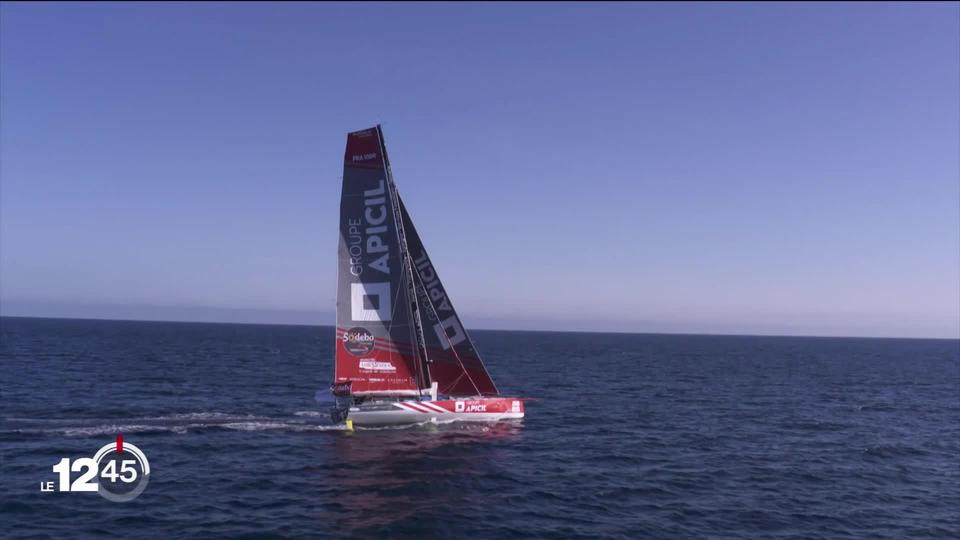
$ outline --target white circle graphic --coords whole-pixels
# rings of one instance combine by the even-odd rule
[[[135,445],[131,443],[124,442],[122,447],[124,453],[129,452],[136,458],[140,465],[142,471],[137,486],[131,491],[124,493],[114,493],[104,488],[103,484],[99,485],[98,492],[102,497],[115,502],[128,502],[139,496],[145,489],[149,481],[150,469],[149,462],[143,452]],[[99,449],[92,459],[98,463],[98,470],[100,462],[109,454],[117,452],[117,443],[113,442],[105,445]],[[97,478],[99,482],[99,474]]]

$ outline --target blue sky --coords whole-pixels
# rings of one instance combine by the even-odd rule
[[[4,314],[332,323],[339,187],[345,132],[383,123],[397,184],[467,326],[628,331],[957,337],[960,332],[960,12],[957,3],[848,5],[446,4],[363,5],[293,4],[2,4],[0,18],[0,307]]]

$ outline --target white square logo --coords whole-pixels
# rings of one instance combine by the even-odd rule
[[[351,283],[351,317],[353,321],[390,321],[392,317],[391,286],[389,282],[379,282],[375,283]]]
[[[466,336],[455,315],[453,315],[433,325],[434,330],[443,350],[446,350],[457,345],[465,340]]]

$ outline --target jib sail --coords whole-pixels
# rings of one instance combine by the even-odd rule
[[[429,371],[430,379],[438,384],[439,393],[455,396],[498,395],[497,390],[452,304],[447,294],[404,205],[398,197],[407,247],[413,268],[414,280]]]
[[[341,199],[335,364],[335,385],[348,383],[353,394],[383,394],[406,395],[417,394],[427,379],[418,356],[412,317],[409,268],[402,256],[400,231],[398,227],[398,211],[381,129],[377,127],[348,134],[345,157]]]

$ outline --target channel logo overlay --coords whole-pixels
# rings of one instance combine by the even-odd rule
[[[70,458],[63,458],[52,467],[52,471],[58,474],[58,480],[41,482],[41,492],[96,492],[106,499],[115,502],[129,502],[138,497],[146,488],[149,482],[150,470],[149,461],[141,449],[132,443],[125,443],[122,435],[118,435],[114,442],[106,444],[97,451],[92,458],[79,458],[71,461]],[[72,478],[72,473],[80,473],[76,478]]]

